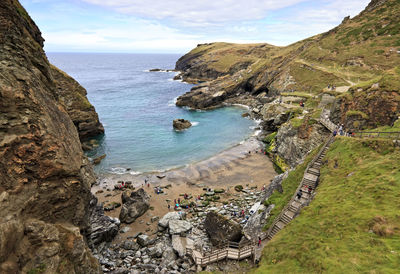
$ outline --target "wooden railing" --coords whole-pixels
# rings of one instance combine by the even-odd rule
[[[322,114],[319,120],[320,123],[322,124],[328,129],[332,132],[336,130],[338,128],[337,125],[332,122],[327,118],[322,117]]]
[[[202,266],[225,259],[231,259],[240,260],[254,255],[255,251],[255,245],[250,242],[241,243],[241,244],[233,242],[227,242],[218,246],[213,250],[207,253],[201,252],[190,248],[186,248],[187,253],[192,257],[196,265],[200,265]],[[196,253],[200,253],[200,256],[197,256]]]
[[[395,139],[400,140],[400,132],[354,132],[354,136],[352,137],[363,138],[380,138]]]

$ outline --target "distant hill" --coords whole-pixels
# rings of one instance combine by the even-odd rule
[[[331,30],[285,47],[277,47],[266,44],[243,44],[215,43],[200,45],[184,56],[177,62],[176,69],[183,71],[182,77],[189,82],[209,81],[206,89],[201,85],[178,99],[178,105],[196,108],[207,108],[219,105],[245,94],[255,97],[283,95],[299,95],[299,93],[308,98],[309,105],[319,106],[322,94],[329,94],[337,99],[335,103],[336,115],[331,118],[337,122],[345,123],[347,127],[359,129],[393,124],[399,114],[400,66],[400,0],[373,0],[359,15],[351,19],[347,16],[340,25]],[[328,85],[335,86],[335,90],[327,89]]]

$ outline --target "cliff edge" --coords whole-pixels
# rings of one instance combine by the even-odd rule
[[[101,269],[97,261],[92,255],[81,232],[88,229],[89,202],[91,198],[90,187],[96,181],[91,166],[82,151],[77,126],[82,137],[90,136],[89,130],[77,116],[75,111],[71,109],[67,99],[60,93],[70,91],[62,82],[72,80],[50,65],[43,50],[43,39],[38,28],[17,0],[2,0],[0,7],[0,140],[0,273],[15,273],[35,271],[46,273],[100,273]],[[89,114],[83,119],[88,119],[85,123],[94,123],[100,132],[102,128],[96,119],[92,122]],[[76,91],[87,101],[82,90],[76,85]],[[94,108],[87,106],[94,112]]]
[[[262,120],[261,125],[267,138],[267,149],[273,154],[277,164],[283,168],[296,165],[301,162],[305,155],[324,140],[328,133],[317,121],[323,110],[335,124],[342,124],[349,132],[370,129],[385,125],[392,126],[400,115],[400,24],[398,18],[400,4],[399,0],[372,0],[362,13],[352,18],[346,16],[340,25],[331,30],[284,47],[277,47],[266,44],[245,44],[215,43],[201,44],[178,60],[175,68],[181,71],[182,80],[198,84],[177,99],[176,106],[186,106],[196,109],[208,109],[231,104],[244,104],[250,107],[249,117]]]

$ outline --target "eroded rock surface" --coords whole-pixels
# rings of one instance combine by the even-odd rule
[[[0,4],[0,198],[0,273],[26,273],[39,268],[45,273],[101,273],[100,264],[92,255],[81,232],[89,230],[89,203],[91,199],[90,187],[96,181],[92,168],[82,151],[78,131],[65,105],[60,103],[56,78],[43,50],[43,39],[38,28],[17,0],[2,0]]]
[[[237,223],[228,219],[225,217],[213,211],[208,213],[204,222],[204,227],[213,245],[217,245],[222,244],[228,241],[240,242],[242,236],[242,230],[241,226]]]
[[[134,222],[137,218],[141,216],[148,210],[150,205],[149,202],[150,198],[142,188],[135,192],[133,191],[127,191],[122,194],[122,200],[123,204],[120,213],[119,217],[122,223],[130,223]]]
[[[192,125],[190,121],[183,119],[176,119],[174,120],[173,121],[173,128],[176,130],[183,130],[191,127]]]

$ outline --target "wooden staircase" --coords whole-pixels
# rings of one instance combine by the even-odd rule
[[[187,253],[192,257],[196,265],[205,266],[208,264],[220,261],[221,260],[233,259],[234,260],[241,260],[249,257],[254,256],[256,247],[256,245],[250,242],[247,242],[243,244],[239,244],[234,242],[228,242],[218,247],[214,250],[210,252],[204,254],[201,252],[191,247],[186,248]]]
[[[319,152],[314,158],[308,165],[304,173],[303,178],[299,186],[294,194],[292,198],[286,206],[281,212],[279,216],[275,218],[275,220],[267,232],[265,237],[267,240],[271,240],[275,234],[276,234],[295,218],[299,213],[301,209],[309,203],[315,190],[318,185],[319,178],[320,172],[320,167],[322,166],[323,162],[322,162],[328,150],[330,145],[334,139],[331,135]],[[299,200],[298,193],[301,192],[301,196]],[[311,187],[311,191],[309,191],[308,187]]]
[[[261,239],[268,241],[295,218],[299,213],[303,207],[309,204],[319,183],[320,169],[323,164],[323,160],[331,144],[334,140],[334,136],[331,135],[314,158],[308,165],[304,173],[302,180],[293,196],[286,206],[276,218],[266,233],[262,233]],[[258,261],[261,256],[262,247],[257,247],[257,245],[249,242],[241,245],[230,242],[219,247],[215,250],[205,254],[191,247],[187,247],[187,253],[192,256],[194,262],[198,265],[204,266],[211,263],[226,259],[230,259],[239,260],[253,256],[254,260]],[[356,132],[356,137],[383,137],[400,140],[400,132],[378,133],[380,132]],[[327,128],[331,133],[339,127],[328,119],[326,114],[323,113],[318,121]],[[299,200],[297,194],[301,191],[302,194]],[[311,191],[307,190],[311,186]]]

